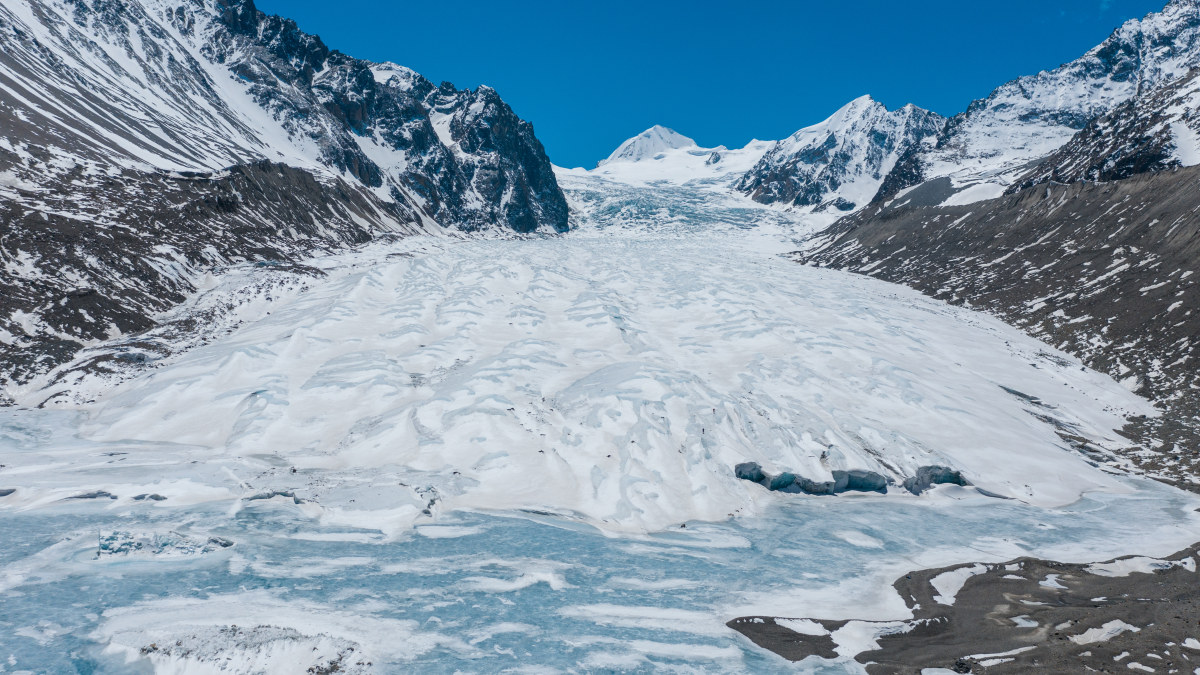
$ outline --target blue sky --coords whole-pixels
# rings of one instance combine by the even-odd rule
[[[459,87],[492,86],[534,127],[554,163],[566,166],[593,166],[623,140],[656,123],[671,127],[705,145],[741,146],[752,138],[777,139],[823,119],[852,98],[869,92],[891,109],[909,102],[949,115],[1008,80],[1071,60],[1099,42],[1124,20],[1161,9],[1167,0],[926,0],[911,3],[882,0],[687,2],[642,0],[489,2],[384,2],[365,0],[255,0],[261,10],[295,19],[304,30],[320,35],[330,46],[362,59],[393,61],[411,67],[436,83],[447,79]]]

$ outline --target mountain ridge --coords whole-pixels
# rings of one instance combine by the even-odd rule
[[[737,182],[735,188],[762,203],[775,203],[825,210],[851,211],[869,202],[901,156],[937,132],[945,121],[941,116],[909,104],[892,112],[868,95],[853,100],[822,122],[802,129],[775,144],[750,171]]]
[[[943,201],[956,193],[960,204],[998,196],[1036,163],[1061,147],[1092,120],[1153,87],[1179,77],[1200,64],[1200,3],[1195,0],[1172,0],[1161,11],[1124,22],[1108,38],[1078,58],[1057,67],[1003,83],[984,98],[972,102],[965,111],[950,118],[934,145],[910,153],[893,169],[875,200],[888,200],[901,191],[940,179],[949,182],[941,187]]]
[[[566,232],[569,211],[548,159],[530,124],[519,118],[491,87],[461,90],[446,82],[438,86],[405,67],[357,60],[329,47],[290,20],[260,12],[251,0],[15,0],[0,6],[0,190],[0,224],[10,235],[0,241],[0,285],[9,290],[0,301],[0,386],[15,387],[70,360],[82,348],[102,340],[124,339],[155,326],[155,316],[190,295],[211,272],[254,261],[287,266],[307,256],[359,244],[376,237],[442,231]]]

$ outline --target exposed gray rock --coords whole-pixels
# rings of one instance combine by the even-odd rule
[[[66,498],[68,500],[80,500],[105,499],[116,500],[118,497],[106,491],[92,491],[94,492],[83,493],[78,495],[74,495]]]
[[[282,497],[290,500],[296,504],[302,504],[305,500],[298,498],[292,490],[271,490],[258,493],[245,498],[246,501],[270,500],[276,497]]]
[[[206,274],[245,260],[259,259],[284,264],[322,250],[333,250],[366,242],[383,232],[416,233],[414,225],[403,225],[406,212],[352,183],[340,179],[320,180],[308,171],[265,161],[210,174],[187,177],[126,171],[101,178],[80,176],[65,194],[19,191],[17,200],[0,196],[0,229],[9,235],[0,239],[0,257],[23,264],[0,268],[0,328],[12,337],[0,342],[0,382],[24,382],[67,361],[89,342],[144,332],[156,325],[151,317],[186,299]],[[125,359],[146,358],[130,352]]]
[[[1172,0],[1159,12],[1123,24],[1104,41],[1079,58],[1058,67],[1013,80],[995,89],[988,97],[972,102],[967,110],[951,118],[932,144],[914,148],[900,159],[884,181],[873,202],[883,203],[901,191],[931,180],[953,176],[958,187],[989,182],[1001,188],[1023,180],[1022,176],[1069,141],[1094,119],[1200,65],[1200,4],[1195,0]]]
[[[747,463],[742,463],[735,466],[735,476],[740,479],[762,484],[766,484],[768,480],[766,475],[759,464],[752,462]]]
[[[133,501],[165,501],[167,497],[160,495],[156,493],[150,494],[140,494],[133,497]]]
[[[853,656],[872,675],[917,675],[926,669],[943,668],[959,673],[1002,674],[1100,672],[1191,672],[1200,653],[1193,636],[1200,618],[1200,604],[1195,601],[1197,578],[1197,546],[1164,559],[1133,564],[1127,573],[1114,572],[1121,560],[1095,564],[1069,564],[1025,558],[999,564],[977,565],[953,599],[944,598],[931,583],[937,576],[965,565],[912,572],[897,580],[893,585],[915,616],[911,620],[898,622],[857,622],[856,635],[871,634],[878,647]],[[850,622],[811,619],[810,629],[800,633],[778,623],[775,617],[739,617],[726,624],[760,646],[794,662],[813,656],[832,659],[837,655],[833,634]]]
[[[73,162],[90,167],[157,167],[186,175],[267,159],[349,177],[405,210],[416,211],[449,227],[476,229],[499,225],[526,232],[541,227],[562,231],[567,228],[567,208],[549,162],[529,123],[519,119],[491,87],[460,91],[447,83],[437,86],[405,67],[359,60],[327,47],[319,37],[301,32],[293,21],[258,11],[252,0],[173,0],[163,3],[135,0],[79,0],[63,5],[51,0],[32,0],[33,31],[20,14],[0,8],[0,81],[11,93],[0,93],[0,124],[6,145],[26,152],[49,151],[61,165],[18,174],[22,180],[54,189]],[[37,102],[52,99],[57,115],[42,116]],[[109,52],[123,52],[123,61],[112,60]]]

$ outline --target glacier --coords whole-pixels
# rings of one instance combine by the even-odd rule
[[[736,174],[674,181],[621,180],[609,170],[558,172],[582,226],[567,236],[419,236],[382,241],[307,261],[321,273],[298,285],[266,285],[232,324],[117,377],[68,368],[14,391],[20,406],[0,411],[0,527],[7,545],[0,552],[0,660],[8,672],[330,672],[553,672],[602,669],[739,672],[787,667],[723,625],[742,615],[901,620],[912,616],[889,582],[910,568],[1031,555],[1090,562],[1126,554],[1163,555],[1193,543],[1199,498],[1095,460],[1124,441],[1116,432],[1127,416],[1156,414],[1152,406],[1111,379],[998,321],[870,278],[798,265],[787,257],[815,228],[812,218],[765,207],[721,187]],[[774,492],[733,473],[743,461],[821,481],[840,470],[870,470],[890,480],[885,494],[804,495]],[[269,271],[250,265],[213,280],[178,312],[232,300]],[[970,482],[911,494],[902,484],[925,466],[952,466]],[[848,650],[835,660],[807,659],[800,672],[861,673]],[[1083,453],[1067,437],[1087,439]]]
[[[1137,152],[1194,165],[1197,20],[1196,0],[1173,0],[1164,11],[1126,24],[1078,61],[1003,85],[951,121],[909,105],[893,112],[866,96],[782,141],[710,148],[661,125],[628,140],[592,170],[553,167],[533,132],[489,86],[460,90],[396,64],[355,60],[243,0],[13,0],[0,7],[0,117],[16,134],[0,141],[0,196],[19,207],[27,224],[10,239],[36,242],[44,231],[129,230],[122,246],[14,248],[5,268],[27,304],[13,306],[0,346],[37,334],[72,345],[2,387],[0,403],[0,673],[768,672],[863,673],[855,657],[916,616],[892,582],[913,569],[964,565],[937,576],[935,603],[953,604],[971,575],[1022,556],[1083,563],[1113,577],[1175,564],[1158,558],[1196,544],[1200,497],[1139,474],[1128,423],[1170,418],[1139,395],[1137,377],[1114,379],[990,316],[866,276],[887,263],[850,247],[842,271],[796,263],[839,236],[829,225],[865,205],[972,205],[1057,165],[1075,169],[1136,131]],[[790,663],[751,643],[728,622],[761,617],[807,631],[819,620],[841,620],[834,657]],[[98,292],[147,281],[121,326],[99,313]],[[231,230],[232,224],[260,225],[265,248]],[[196,199],[213,207],[188,221],[174,215]],[[145,260],[152,277],[124,265]],[[1098,281],[1127,269],[1120,259]]]

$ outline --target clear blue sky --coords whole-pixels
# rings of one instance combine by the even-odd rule
[[[295,19],[303,30],[320,35],[328,45],[356,57],[397,62],[414,69],[436,83],[447,79],[460,87],[493,86],[535,129],[555,164],[591,167],[624,140],[654,124],[665,124],[705,145],[740,146],[752,138],[778,139],[828,116],[850,99],[869,92],[891,109],[911,102],[949,116],[1005,81],[1071,60],[1099,42],[1124,20],[1161,9],[1167,0],[921,0],[730,1],[576,0],[382,2],[377,0],[255,0],[261,10]]]

